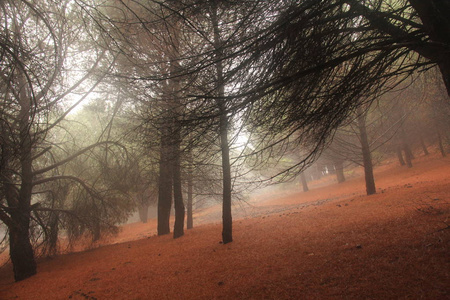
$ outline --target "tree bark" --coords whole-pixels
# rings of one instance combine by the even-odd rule
[[[405,153],[405,159],[407,167],[410,168],[412,167],[412,161],[413,155],[412,157],[412,152],[407,142],[406,134],[404,130],[403,125],[401,125],[401,130],[400,130],[402,145],[403,152]]]
[[[48,246],[47,253],[50,257],[57,254],[57,250],[59,231],[59,217],[57,212],[51,212],[49,223],[48,236]]]
[[[187,229],[192,229],[193,227],[193,182],[192,178],[193,174],[192,170],[192,166],[189,166],[188,179],[188,183],[187,181],[188,186],[187,203]]]
[[[220,129],[220,135],[222,158],[223,187],[223,212],[222,216],[223,226],[222,237],[224,245],[225,244],[233,241],[232,236],[232,222],[231,199],[231,190],[232,186],[231,181],[231,169],[229,157],[228,132],[228,119],[225,112],[223,112],[224,108],[221,104]]]
[[[18,193],[14,192],[12,185],[7,196],[8,206],[13,208],[11,215],[12,225],[9,229],[10,247],[10,256],[13,266],[15,280],[18,281],[25,279],[37,273],[37,268],[33,249],[30,240],[30,236],[29,232],[31,216],[31,200],[33,184],[32,159],[32,139],[30,135],[29,128],[31,113],[31,98],[25,84],[21,83],[23,87],[20,91],[20,104],[21,108],[19,116],[20,156],[20,169],[21,181]]]
[[[6,179],[6,181],[3,185],[5,196],[9,207],[15,207],[9,214],[5,221],[8,220],[9,238],[10,257],[12,262],[15,281],[21,281],[36,274],[37,268],[33,248],[30,241],[29,229],[30,221],[30,201],[24,201],[27,203],[20,201],[15,187],[11,180]]]
[[[20,281],[35,275],[37,271],[37,267],[32,246],[30,241],[29,230],[29,222],[30,216],[26,213],[19,213],[18,216],[13,217],[14,223],[17,224],[9,229],[10,256],[13,267],[15,281]]]
[[[172,171],[173,179],[173,188],[174,198],[175,216],[174,233],[173,237],[176,238],[180,237],[184,235],[184,230],[185,208],[182,195],[181,165],[181,159],[180,157],[181,153],[180,146],[181,142],[180,129],[181,131],[180,124],[176,121],[175,127],[175,131],[173,136],[174,140],[173,151],[174,156],[173,159],[173,173]]]
[[[222,59],[223,55],[222,50],[222,45],[219,28],[217,12],[217,6],[216,1],[212,1],[212,12],[211,17],[214,33],[214,43],[216,58],[216,65],[215,63],[217,79],[216,92],[218,97],[217,102],[219,110],[220,116],[219,132],[221,149],[222,161],[223,202],[222,213],[223,230],[222,231],[222,239],[224,244],[228,243],[233,241],[232,236],[232,222],[231,199],[231,190],[232,186],[231,179],[231,170],[228,139],[228,130],[229,122],[226,109],[225,100],[225,83],[223,73]]]
[[[399,162],[401,166],[404,166],[406,164],[403,158],[402,151],[402,150],[401,146],[398,146],[397,149],[397,151],[396,151]]]
[[[146,203],[140,203],[138,207],[138,209],[139,217],[142,223],[147,223],[148,219],[148,213],[149,205]]]
[[[446,157],[446,153],[443,145],[442,137],[438,128],[437,131],[438,143],[439,147],[442,157]]]
[[[406,143],[405,150],[405,152],[408,152],[409,157],[411,158],[411,162],[414,158],[415,160],[415,157],[413,153],[409,144],[410,143]]]
[[[345,182],[346,178],[345,180],[343,161],[340,159],[334,159],[334,166],[336,173],[338,183],[342,183]]]
[[[409,152],[406,144],[403,144],[403,151],[405,154],[405,158],[406,164],[408,168],[412,168],[412,158],[410,154],[410,150]]]
[[[170,234],[170,214],[172,199],[172,170],[170,162],[171,152],[170,154],[170,150],[169,128],[166,127],[162,129],[161,144],[160,152],[159,173],[159,178],[158,209],[157,233],[159,235]],[[165,124],[164,126],[169,126]]]
[[[362,110],[358,108],[358,118],[357,118],[360,135],[360,140],[362,148],[363,163],[364,169],[366,188],[367,195],[371,195],[376,193],[376,189],[375,184],[373,172],[373,166],[371,156],[371,152],[366,130],[366,124],[365,120],[366,114],[362,112]]]
[[[420,139],[420,143],[425,156],[429,155],[429,153],[427,149],[427,147],[421,134]]]

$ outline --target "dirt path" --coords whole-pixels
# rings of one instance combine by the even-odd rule
[[[331,177],[328,187],[316,188],[307,193],[270,192],[251,201],[252,206],[243,209],[235,208],[234,242],[226,245],[220,244],[221,224],[205,224],[188,231],[184,237],[174,240],[169,236],[155,237],[154,223],[127,225],[110,243],[119,243],[83,252],[64,255],[40,261],[37,275],[20,283],[13,283],[11,266],[0,268],[0,299],[404,299],[450,299],[450,293],[450,241],[450,206],[450,159],[435,157],[416,159],[414,168],[408,169],[391,164],[378,168],[376,174],[378,194],[366,197],[362,177],[355,177],[342,184],[334,184]],[[218,208],[211,208],[196,217],[196,225],[217,221]]]

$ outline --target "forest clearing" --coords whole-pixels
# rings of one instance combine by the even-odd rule
[[[37,275],[14,284],[11,264],[1,267],[0,299],[412,299],[445,299],[449,298],[450,242],[450,159],[431,155],[415,158],[413,168],[403,167],[392,161],[375,169],[377,184],[377,195],[365,196],[362,171],[343,183],[337,184],[333,176],[325,177],[320,184],[327,186],[313,187],[306,193],[280,189],[250,201],[251,206],[234,206],[235,219],[234,224],[235,239],[233,243],[222,245],[218,237],[222,226],[212,216],[221,207],[214,207],[200,215],[194,215],[194,227],[181,238],[173,240],[171,236],[156,236],[156,221],[125,225],[119,235],[109,240],[112,244],[82,252],[66,254],[39,260]]]

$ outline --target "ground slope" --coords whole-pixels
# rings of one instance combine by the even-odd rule
[[[0,268],[0,299],[403,299],[449,299],[450,241],[450,158],[416,158],[414,168],[409,169],[391,164],[377,169],[376,176],[378,194],[364,197],[364,181],[359,175],[342,184],[331,183],[328,187],[315,188],[306,193],[272,192],[251,201],[253,206],[235,211],[234,242],[224,245],[220,243],[221,228],[219,223],[205,224],[217,220],[217,212],[212,209],[197,216],[196,223],[204,224],[186,232],[185,236],[176,240],[170,236],[154,237],[154,223],[129,225],[110,243],[118,243],[83,252],[69,254],[39,261],[38,275],[18,283],[13,283],[11,266]]]

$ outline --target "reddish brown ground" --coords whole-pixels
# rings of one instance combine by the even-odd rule
[[[450,228],[450,158],[417,158],[412,169],[398,166],[394,163],[376,168],[377,195],[364,196],[365,186],[359,169],[353,178],[342,184],[335,184],[333,176],[323,179],[308,193],[288,193],[281,189],[258,195],[259,202],[251,200],[252,206],[235,209],[234,242],[225,245],[220,244],[221,228],[216,219],[221,216],[216,207],[205,210],[197,215],[196,224],[203,224],[187,232],[185,236],[176,240],[169,236],[155,237],[155,223],[126,225],[120,234],[108,242],[116,243],[87,251],[58,256],[52,259],[45,259],[39,262],[37,275],[19,283],[13,283],[11,265],[0,268],[0,299],[7,299],[343,299],[450,299]]]

